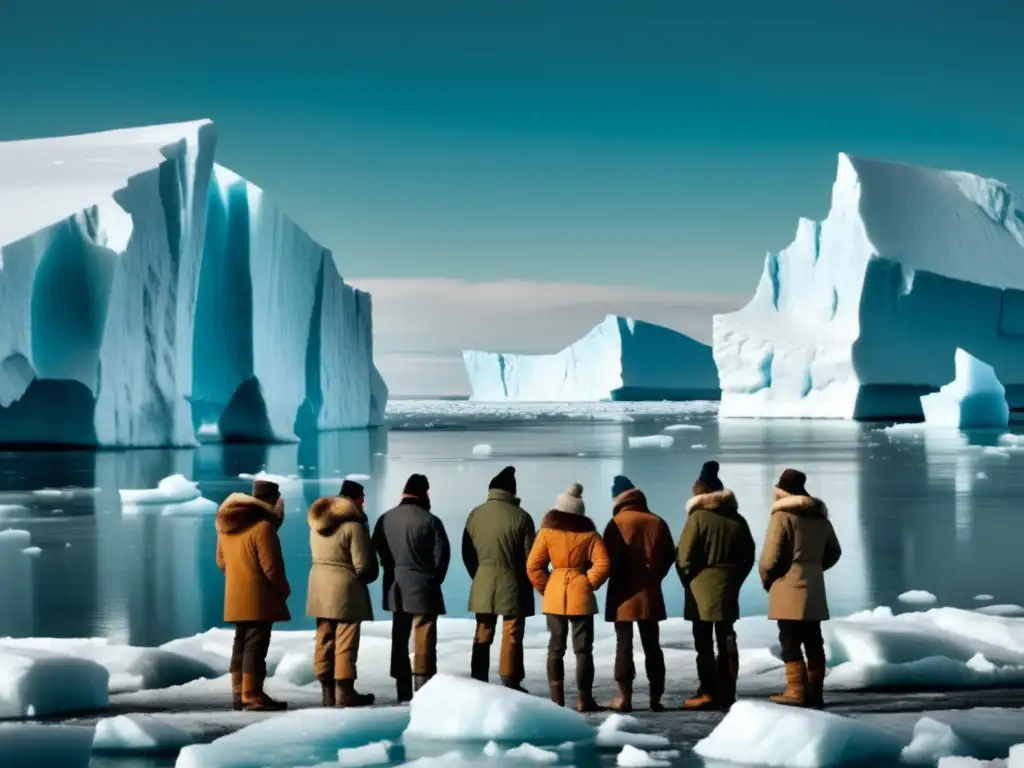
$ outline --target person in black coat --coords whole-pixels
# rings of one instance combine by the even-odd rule
[[[383,572],[383,608],[392,613],[392,644],[390,674],[395,679],[399,703],[411,700],[412,694],[437,672],[437,617],[446,613],[442,587],[450,563],[450,544],[443,522],[430,512],[429,483],[426,476],[413,473],[406,482],[400,504],[384,513],[376,522],[372,538]],[[410,635],[414,645],[413,661],[410,666],[409,651]]]

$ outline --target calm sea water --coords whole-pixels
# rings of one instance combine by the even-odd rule
[[[293,589],[291,629],[313,626],[303,615],[309,559],[305,510],[317,496],[337,492],[342,475],[365,474],[370,521],[398,500],[405,478],[414,471],[429,475],[435,511],[448,527],[454,559],[445,587],[450,616],[465,616],[470,582],[458,557],[458,542],[467,512],[485,498],[488,480],[507,463],[516,465],[523,504],[538,520],[571,481],[583,483],[588,514],[602,526],[610,517],[610,485],[615,474],[627,474],[679,537],[691,484],[704,460],[719,459],[724,482],[735,491],[759,544],[766,526],[773,482],[784,467],[796,466],[808,473],[810,491],[826,500],[845,553],[827,581],[834,615],[896,602],[896,596],[907,589],[927,589],[945,605],[971,606],[979,593],[992,594],[997,602],[1024,604],[1024,583],[1020,579],[1020,542],[1024,540],[1024,454],[994,447],[998,436],[989,433],[891,437],[870,426],[847,423],[724,421],[708,413],[642,418],[623,423],[538,419],[530,421],[442,420],[447,429],[421,429],[437,419],[396,418],[393,429],[325,434],[316,443],[274,446],[205,446],[193,451],[0,453],[0,527],[29,531],[39,554],[1,558],[0,636],[103,636],[121,644],[154,645],[221,625],[223,578],[214,563],[215,537],[212,517],[180,517],[158,507],[144,514],[122,515],[117,489],[153,487],[162,477],[179,472],[200,482],[204,495],[216,502],[249,484],[237,475],[262,471],[301,478],[284,487],[289,514],[280,532]],[[629,447],[629,438],[660,433],[665,426],[686,421],[698,429],[670,432],[676,440],[670,449]],[[749,579],[740,598],[745,614],[764,614],[767,600],[756,578]],[[682,613],[682,589],[673,574],[664,582],[671,613]],[[491,456],[474,457],[474,445],[491,445]]]

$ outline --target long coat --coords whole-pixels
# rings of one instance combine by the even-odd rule
[[[217,535],[216,563],[225,574],[224,621],[229,623],[250,622],[274,622],[287,621],[291,618],[286,602],[290,594],[278,530],[284,519],[284,502],[281,498],[275,506],[244,493],[232,493],[219,507],[215,520]]]
[[[472,510],[467,520],[462,539],[462,558],[472,581],[468,607],[469,612],[514,617],[534,616],[535,611],[533,591],[526,573],[526,563],[536,535],[535,524],[529,514],[519,506],[519,501],[513,494],[501,489],[491,489],[484,503]]]
[[[841,548],[823,501],[809,496],[785,495],[775,501],[772,507],[759,567],[762,583],[769,594],[768,618],[774,620],[824,621],[829,619],[824,573],[838,562],[841,556]]]
[[[631,489],[618,496],[613,503],[613,515],[604,532],[604,540],[610,559],[611,570],[606,597],[606,620],[612,622],[627,622],[647,620],[661,621],[667,617],[661,583],[674,565],[676,552],[670,531],[664,520],[649,510],[645,495],[637,489]]]
[[[739,596],[740,588],[752,569],[755,561],[755,544],[746,520],[739,513],[737,500],[732,491],[724,490],[692,497],[687,504],[687,520],[679,542],[677,556],[677,570],[685,588],[684,619],[691,621],[699,620],[707,622],[736,621],[739,617]]]
[[[545,515],[528,559],[527,570],[530,582],[543,597],[542,612],[547,615],[582,617],[598,613],[595,593],[609,577],[610,565],[607,550],[592,520],[582,515],[552,510]]]
[[[385,610],[416,615],[438,615],[446,612],[442,588],[450,562],[450,544],[442,521],[430,512],[425,503],[407,496],[399,505],[384,513],[375,524],[372,540],[383,570],[383,605]]]
[[[376,555],[372,545],[366,515],[350,500],[343,497],[325,497],[316,500],[310,507],[307,517],[310,528],[310,545],[312,561],[308,584],[306,616],[352,623],[373,620],[373,613],[367,585],[376,580],[379,572]]]

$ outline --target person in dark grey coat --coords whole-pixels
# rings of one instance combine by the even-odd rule
[[[399,703],[410,701],[413,693],[437,672],[437,617],[446,612],[442,589],[450,561],[450,544],[442,521],[430,512],[429,483],[425,475],[413,474],[407,480],[400,504],[385,513],[377,520],[371,540],[379,557],[383,572],[383,608],[392,613],[392,645],[390,673],[395,680]],[[410,635],[414,642],[413,662],[408,661]]]

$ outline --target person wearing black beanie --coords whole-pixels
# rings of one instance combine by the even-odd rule
[[[517,485],[514,466],[506,466],[491,480],[488,486],[488,490],[500,490],[505,491],[514,496],[517,494]]]
[[[755,544],[746,520],[739,512],[735,495],[725,488],[719,477],[719,462],[709,460],[702,467],[693,487],[693,496],[686,505],[687,519],[678,545],[677,569],[685,590],[684,618],[692,623],[699,684],[697,694],[684,702],[684,708],[694,710],[718,708],[728,710],[734,702],[739,666],[739,655],[734,625],[739,617],[739,591],[755,562]]]

